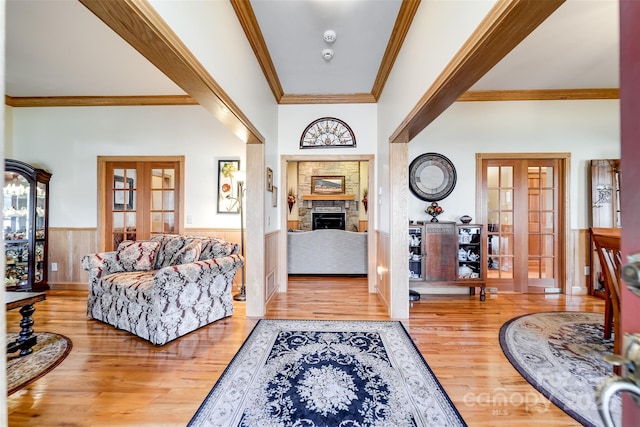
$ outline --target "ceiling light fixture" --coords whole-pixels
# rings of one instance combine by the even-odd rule
[[[332,30],[326,30],[324,33],[323,37],[324,41],[328,43],[332,43],[335,42],[336,38],[336,32]]]
[[[322,55],[324,59],[328,61],[331,60],[334,54],[333,50],[327,48],[322,50]]]

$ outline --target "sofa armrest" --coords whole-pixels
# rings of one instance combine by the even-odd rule
[[[89,272],[90,277],[100,278],[101,277],[122,270],[117,267],[116,258],[116,251],[112,251],[110,252],[105,252],[86,255],[82,258],[82,265],[83,269]]]
[[[153,291],[154,295],[153,299],[171,297],[175,297],[178,293],[183,291],[186,284],[195,284],[200,287],[205,286],[209,286],[214,283],[214,279],[219,278],[232,282],[233,278],[238,270],[243,268],[244,260],[241,255],[235,254],[224,257],[221,257],[184,264],[169,266],[157,270],[154,279]]]

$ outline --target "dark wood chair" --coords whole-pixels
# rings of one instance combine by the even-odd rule
[[[610,338],[613,330],[614,338],[614,354],[621,354],[622,337],[620,331],[620,287],[621,261],[620,244],[621,228],[591,228],[590,230],[597,254],[603,273],[606,299],[605,306],[604,338]]]

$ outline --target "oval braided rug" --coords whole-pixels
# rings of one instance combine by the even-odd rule
[[[536,389],[562,410],[585,426],[599,426],[604,425],[598,413],[595,397],[596,390],[606,377],[613,375],[612,367],[603,360],[603,355],[613,352],[613,339],[604,339],[604,316],[600,313],[576,312],[544,312],[520,316],[509,321],[502,326],[500,332],[500,344],[506,357],[521,375]],[[619,422],[621,418],[621,396],[615,396],[611,404],[613,418]]]
[[[7,384],[8,396],[43,376],[49,372],[62,362],[69,353],[72,347],[71,340],[63,335],[46,332],[37,332],[37,344],[32,348],[33,352],[27,356],[19,357],[19,351],[11,354],[7,354]],[[14,341],[18,338],[18,333],[7,333],[7,344]]]

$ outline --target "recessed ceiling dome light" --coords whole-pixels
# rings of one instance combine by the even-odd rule
[[[335,42],[336,38],[336,34],[335,31],[331,30],[326,30],[324,33],[323,37],[324,41],[328,43],[332,43]]]
[[[328,48],[322,50],[322,55],[325,60],[331,60],[334,54],[333,50]]]

